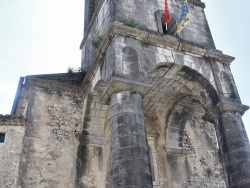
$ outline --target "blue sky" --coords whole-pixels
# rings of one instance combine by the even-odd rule
[[[79,48],[83,35],[84,0],[0,0],[0,98],[0,114],[6,114],[10,113],[18,82],[20,76],[39,74],[65,72],[68,66],[80,67],[81,52]],[[222,1],[204,0],[207,6],[205,10],[212,34],[214,38],[217,49],[221,50],[226,54],[236,57],[236,60],[232,63],[231,68],[243,104],[250,105],[250,49],[248,46],[250,43],[250,38],[249,33],[250,29],[248,9],[250,2],[246,0],[237,1],[233,0]],[[250,111],[243,116],[244,124],[250,136]]]

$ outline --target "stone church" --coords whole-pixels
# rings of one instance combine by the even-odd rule
[[[180,22],[179,18],[182,10],[182,0],[168,0],[172,20],[167,30],[164,19],[164,0],[85,0],[85,15],[84,36],[80,46],[82,51],[81,72],[28,76],[20,79],[11,115],[0,116],[0,188],[219,188],[250,188],[250,152],[248,138],[241,117],[249,107],[242,104],[229,66],[234,58],[216,49],[204,11],[205,4],[199,0],[188,0],[191,23],[177,36],[176,29]]]

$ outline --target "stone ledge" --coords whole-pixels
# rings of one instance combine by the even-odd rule
[[[215,59],[222,61],[226,63],[230,63],[235,59],[234,57],[223,54],[221,51],[213,49],[205,48],[186,41],[167,35],[162,35],[161,33],[155,32],[149,32],[134,28],[129,27],[124,25],[121,23],[114,22],[112,23],[111,23],[104,37],[104,39],[98,49],[99,52],[104,52],[105,50],[103,48],[108,41],[108,40],[105,39],[111,38],[116,34],[127,36],[131,38],[135,38],[135,39],[143,41],[143,38],[147,37],[149,41],[150,45],[160,46],[166,48],[170,48],[175,49],[178,51],[183,51],[204,57],[207,57]]]
[[[175,147],[171,147],[166,145],[166,150],[168,154],[176,154],[183,155],[187,155],[189,151],[187,148]]]
[[[51,89],[65,92],[69,92],[78,93],[80,88],[79,86],[67,84],[67,83],[60,82],[53,80],[48,80],[37,78],[30,77],[26,79],[25,87],[28,87],[32,86],[36,87],[43,88]]]
[[[25,126],[27,119],[22,116],[6,115],[1,115],[0,113],[0,126]]]
[[[113,32],[114,34],[118,34],[139,40],[143,41],[144,36],[145,37],[146,35],[148,39],[150,44],[148,45],[152,45],[159,46],[165,48],[171,48],[185,53],[189,53],[203,57],[211,58],[216,59],[225,63],[230,63],[236,58],[223,54],[221,51],[213,49],[205,48],[199,46],[189,42],[167,35],[163,35],[159,33],[155,32],[148,32],[134,28],[129,27],[124,25],[120,23],[112,23],[110,27],[107,32],[108,33]]]

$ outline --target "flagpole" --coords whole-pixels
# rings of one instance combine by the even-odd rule
[[[168,0],[165,0],[165,17],[166,27],[166,31],[168,29],[167,26],[167,25],[171,23],[171,16],[168,5]]]

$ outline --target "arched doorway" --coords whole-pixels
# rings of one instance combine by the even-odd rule
[[[220,159],[214,124],[204,120],[203,118],[210,110],[219,101],[216,90],[206,78],[196,71],[186,66],[169,63],[163,63],[152,69],[147,75],[148,82],[153,86],[143,101],[144,110],[147,116],[146,121],[148,134],[157,136],[153,143],[157,156],[153,163],[157,163],[157,171],[153,169],[155,175],[157,176],[158,182],[155,182],[155,187],[167,187],[176,188],[192,186],[197,187],[226,187],[223,172],[222,164]],[[152,149],[152,141],[149,141],[150,147]]]

